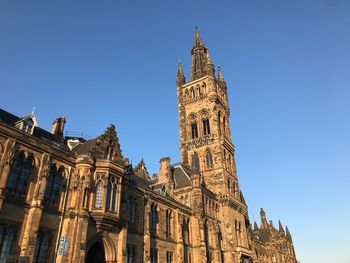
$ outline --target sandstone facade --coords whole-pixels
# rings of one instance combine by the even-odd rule
[[[143,159],[133,168],[122,154],[114,125],[109,126],[103,134],[95,138],[87,140],[77,136],[64,136],[65,118],[59,118],[54,121],[51,133],[38,127],[34,112],[22,118],[0,109],[0,262],[89,262],[139,262],[196,263],[253,262],[268,263],[276,262],[297,263],[290,232],[279,224],[279,230],[266,220],[265,211],[261,211],[262,224],[259,228],[255,222],[253,227],[249,221],[247,204],[239,187],[230,128],[230,113],[227,95],[228,88],[219,67],[217,77],[207,48],[203,44],[197,31],[191,52],[192,58],[190,79],[187,83],[180,62],[176,82],[177,87],[180,143],[180,163],[173,165],[168,157],[161,158],[159,173],[150,177]]]

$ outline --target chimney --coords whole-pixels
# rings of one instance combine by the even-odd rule
[[[53,122],[52,126],[52,130],[51,133],[57,136],[62,137],[63,137],[64,128],[66,120],[64,117],[60,117],[62,118],[58,118]]]

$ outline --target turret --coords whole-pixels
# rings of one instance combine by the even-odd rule
[[[261,208],[260,213],[261,219],[261,223],[263,228],[267,228],[268,225],[265,212],[264,212],[263,208]]]
[[[223,77],[222,71],[220,66],[218,66],[218,81],[221,87],[225,89],[227,89],[226,83]]]
[[[185,85],[185,77],[183,72],[182,63],[180,59],[178,62],[178,71],[176,79],[176,83],[177,87],[181,87],[184,83]]]

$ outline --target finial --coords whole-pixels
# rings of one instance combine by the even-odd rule
[[[35,105],[32,110],[32,113],[30,114],[34,115],[35,111]]]
[[[182,60],[180,59],[178,59],[178,66],[182,66]]]

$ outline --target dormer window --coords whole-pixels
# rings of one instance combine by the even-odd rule
[[[22,118],[18,121],[16,122],[15,126],[21,130],[27,133],[32,134],[33,134],[34,127],[38,126],[37,123],[34,113],[33,112],[28,115]]]

